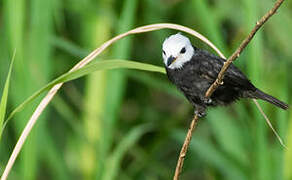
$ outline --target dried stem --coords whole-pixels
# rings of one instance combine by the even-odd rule
[[[257,101],[255,100],[257,99],[253,99],[253,100],[260,112],[263,116],[266,121],[266,122],[277,138],[282,146],[286,149],[288,149],[286,145],[284,143],[280,136],[274,128],[271,123],[269,119],[263,111],[261,107]]]
[[[272,15],[276,13],[277,10],[283,2],[285,0],[278,0],[275,4],[273,8],[266,13],[256,24],[255,26],[249,34],[242,42],[238,48],[227,60],[224,64],[219,73],[217,78],[207,91],[205,95],[208,99],[212,94],[223,82],[224,74],[232,62],[239,57],[240,54],[243,50],[249,43],[252,39],[256,33],[262,26]],[[191,140],[192,134],[199,118],[196,114],[191,123],[186,137],[183,145],[178,159],[176,168],[175,173],[173,178],[174,180],[178,180],[179,178],[180,173],[182,169],[185,157]],[[258,105],[256,101],[254,102]],[[269,120],[268,123],[270,125]]]
[[[184,160],[192,137],[192,133],[196,127],[197,123],[198,123],[199,117],[196,115],[195,115],[191,122],[191,123],[186,136],[185,139],[185,140],[180,152],[178,161],[176,167],[175,173],[173,178],[174,180],[178,180],[179,178],[180,173],[182,169]]]

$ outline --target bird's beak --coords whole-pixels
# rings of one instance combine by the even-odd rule
[[[176,62],[174,61],[178,58],[171,56],[167,59],[167,66],[169,66],[174,62]]]

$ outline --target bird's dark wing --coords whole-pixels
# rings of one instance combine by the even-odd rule
[[[225,59],[223,59],[208,52],[203,50],[197,50],[197,51],[193,57],[192,61],[199,64],[199,72],[201,77],[204,78],[212,83],[215,81],[225,61]],[[223,78],[224,85],[229,86],[241,88],[243,90],[255,90],[255,88],[247,78],[237,67],[232,64],[231,64],[224,75],[224,80]]]

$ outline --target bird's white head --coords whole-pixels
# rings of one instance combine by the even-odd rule
[[[185,63],[191,60],[191,59],[194,54],[194,49],[189,39],[178,32],[177,34],[172,35],[164,40],[162,48],[162,54],[165,66],[168,68],[173,69],[181,68],[184,64]]]

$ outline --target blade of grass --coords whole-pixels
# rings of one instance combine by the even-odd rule
[[[228,113],[226,108],[217,108],[215,109],[211,109],[209,114],[208,121],[210,123],[212,130],[213,133],[214,131],[214,137],[218,142],[218,143],[223,150],[229,155],[229,158],[235,159],[239,162],[241,166],[245,166],[246,168],[249,164],[248,163],[248,158],[246,154],[245,147],[243,146],[243,142],[242,138],[244,138],[241,133],[240,128],[238,125],[231,116],[226,116]],[[224,118],[224,123],[220,120],[223,120]]]
[[[178,98],[183,99],[184,99],[184,96],[180,93],[177,90],[174,86],[168,86],[170,85],[168,81],[164,81],[154,77],[147,73],[139,71],[132,73],[132,71],[126,71],[127,76],[130,78],[146,85],[147,87],[154,88],[161,91],[166,92],[171,95]]]
[[[290,69],[288,64],[287,61],[281,61],[279,66],[281,70],[282,71],[278,71],[279,74],[274,74],[278,75],[273,82],[277,83],[276,84],[276,85],[272,87],[276,87],[275,90],[282,89],[276,94],[276,98],[277,97],[285,102],[288,102],[289,96],[289,79],[290,81],[289,75]],[[277,108],[276,116],[277,122],[277,129],[279,129],[279,136],[284,137],[283,139],[285,142],[287,138],[287,134],[289,137],[289,129],[286,127],[289,127],[289,111],[285,111],[285,112],[281,111],[281,109]],[[284,149],[280,147],[278,147],[276,142],[277,151],[274,153],[276,154],[274,158],[276,162],[276,168],[274,169],[275,173],[276,174],[275,179],[285,179],[285,151],[289,151],[291,149]],[[281,79],[281,82],[276,80]]]
[[[219,170],[225,178],[222,179],[232,179],[243,180],[248,179],[243,170],[238,166],[229,158],[224,155],[219,149],[214,146],[212,142],[211,142],[207,139],[202,137],[196,136],[196,140],[191,142],[193,143],[190,146],[190,150],[196,152],[196,153],[203,161]],[[171,133],[174,138],[180,142],[184,139],[184,132],[180,130],[176,130]]]
[[[82,172],[83,178],[81,179],[87,179],[89,180],[94,179],[102,174],[102,171],[97,170],[105,163],[103,161],[105,153],[102,151],[104,134],[103,132],[107,130],[104,126],[106,120],[104,117],[104,112],[106,108],[105,98],[107,90],[108,78],[108,71],[99,71],[89,75],[86,79],[84,100],[83,106],[82,119],[83,131],[90,143],[82,143],[81,152],[82,157],[80,161],[80,168]],[[82,27],[85,27],[83,32],[82,38],[86,47],[93,48],[98,44],[101,44],[105,41],[111,37],[111,31],[114,25],[112,16],[109,16],[109,14],[114,14],[114,8],[108,4],[112,4],[114,3],[107,0],[99,0],[99,6],[94,8],[96,10],[88,12],[88,9],[84,9],[83,16],[83,23]],[[107,13],[101,13],[103,9],[107,9]],[[108,57],[108,53],[101,58]],[[101,12],[96,14],[96,11]]]
[[[8,73],[4,87],[1,100],[0,105],[0,139],[1,141],[2,129],[3,131],[2,127],[4,120],[6,112],[7,102],[9,90],[10,78],[15,57],[16,53],[16,49],[13,54],[13,55],[9,69]]]
[[[52,103],[54,110],[60,114],[66,123],[74,133],[75,137],[80,139],[80,141],[84,142],[89,143],[89,141],[86,137],[84,133],[80,127],[82,126],[80,122],[78,120],[78,115],[67,102],[64,101],[61,97],[57,95]]]
[[[158,174],[159,179],[169,179],[171,173],[171,169],[168,167],[164,166],[165,164],[161,161],[152,157],[155,157],[155,152],[150,152],[152,153],[147,152],[150,150],[145,149],[145,146],[140,145],[136,145],[132,148],[131,149],[130,154],[133,158],[134,160],[124,169],[123,169],[126,174],[133,179],[141,172],[142,172],[149,168],[149,172],[154,175],[154,174]],[[150,144],[151,147],[155,146],[155,144]],[[157,142],[157,139],[155,139],[155,142]],[[160,147],[164,147],[162,146],[157,146]]]
[[[106,162],[105,172],[103,174],[102,180],[112,180],[117,179],[117,176],[119,172],[121,161],[126,152],[138,141],[141,136],[151,129],[151,126],[147,125],[141,125],[137,127],[134,127],[119,143],[112,154],[111,154]]]
[[[100,172],[104,172],[103,167],[104,161],[108,154],[113,143],[113,135],[115,130],[117,126],[118,121],[117,114],[118,114],[120,105],[121,105],[125,90],[127,81],[127,78],[122,69],[116,71],[112,71],[107,74],[107,83],[106,90],[107,90],[105,100],[105,111],[103,116],[104,118],[104,127],[103,136],[101,140],[101,152],[103,153],[101,157],[101,165],[98,171]],[[119,22],[116,28],[116,34],[119,34],[133,28],[136,17],[136,10],[138,6],[138,0],[125,0],[122,4],[122,10],[120,15]],[[117,57],[125,59],[128,59],[131,53],[132,37],[128,37],[116,43],[113,48],[113,54],[112,52],[113,57]],[[96,179],[100,179],[100,176],[97,176]]]
[[[7,40],[6,45],[8,45],[10,50],[17,49],[17,55],[16,59],[17,63],[15,63],[14,68],[15,75],[13,81],[11,81],[11,86],[14,88],[11,88],[9,94],[10,94],[11,104],[14,105],[20,103],[24,97],[29,95],[30,91],[30,87],[34,87],[31,83],[30,78],[25,70],[28,69],[28,65],[26,57],[28,49],[28,43],[25,41],[27,24],[27,13],[26,9],[28,6],[24,0],[4,0],[3,3],[4,3],[3,10],[5,13],[5,18],[6,26],[5,26],[7,33]],[[28,160],[28,154],[31,153],[33,154],[33,148],[29,144],[24,147],[24,152],[21,156],[19,163],[17,164],[18,170],[18,174],[23,178],[28,180],[34,176],[34,174],[30,174],[27,172],[31,172],[35,169],[34,163],[30,163]],[[16,134],[20,132],[23,127],[25,122],[20,121],[28,116],[29,116],[28,110],[22,113],[16,117],[17,123],[12,127]],[[29,141],[33,143],[36,138],[33,138]],[[32,162],[34,162],[35,157],[32,157]],[[24,47],[24,41],[27,44]],[[5,125],[3,123],[3,128]]]
[[[271,179],[273,171],[270,168],[270,164],[268,157],[267,138],[267,130],[266,125],[263,121],[263,119],[255,105],[252,108],[252,115],[255,119],[253,127],[257,127],[254,131],[256,137],[253,141],[255,149],[253,156],[256,158],[254,164],[256,168],[255,169],[254,173],[256,177],[253,178],[258,179],[267,179],[265,180]],[[253,41],[251,41],[248,47],[245,52],[247,56],[247,62],[246,64],[247,68],[247,72],[252,82],[254,82],[255,86],[260,87],[262,83],[261,78],[262,74],[261,67],[264,67],[264,64],[262,64],[263,50],[262,45],[263,40],[262,31],[259,31]],[[258,1],[256,2],[252,0],[244,0],[242,1],[245,6],[246,10],[246,15],[245,28],[251,29],[254,25],[249,22],[255,22],[258,18],[258,14],[259,12],[257,7],[258,5]]]
[[[51,40],[52,45],[56,47],[57,48],[59,48],[64,51],[67,52],[75,57],[77,57],[81,58],[85,56],[91,52],[89,51],[84,49],[71,42],[70,41],[60,37],[55,37],[54,35]]]
[[[289,121],[287,133],[287,146],[289,150],[285,151],[284,158],[284,179],[287,180],[291,180],[292,178],[292,168],[291,170],[292,164],[292,150],[291,152],[292,146],[292,112],[290,112],[289,117]]]
[[[192,7],[194,10],[193,12],[197,14],[198,17],[200,17],[201,23],[200,23],[203,27],[208,36],[211,40],[217,44],[217,47],[219,47],[223,53],[224,54],[226,54],[227,50],[226,46],[221,35],[222,33],[218,30],[222,29],[220,27],[220,21],[219,23],[216,19],[216,17],[206,1],[202,0],[192,0]]]
[[[96,71],[123,68],[134,69],[148,71],[154,72],[165,73],[165,72],[164,68],[148,64],[131,61],[123,60],[107,60],[105,61],[100,61],[87,65],[84,67],[80,69],[66,73],[60,76],[46,85],[36,92],[13,110],[10,114],[6,120],[5,125],[4,124],[3,129],[7,123],[15,114],[19,112],[26,106],[34,100],[40,95],[51,88],[55,85],[62,82],[67,82],[81,77]]]
[[[72,179],[72,177],[70,178],[69,174],[69,170],[62,152],[60,152],[60,150],[53,138],[47,131],[42,131],[44,132],[40,132],[41,136],[46,137],[44,140],[45,140],[46,144],[45,146],[41,146],[40,149],[43,155],[40,159],[46,162],[46,166],[48,166],[48,167],[52,173],[52,179],[57,180],[67,180]]]
[[[50,42],[50,38],[53,33],[53,26],[52,1],[47,1],[31,0],[28,4],[29,11],[28,12],[28,32],[29,38],[27,38],[23,45],[27,50],[25,58],[25,63],[27,64],[26,72],[28,80],[26,85],[28,89],[28,94],[34,91],[34,87],[39,87],[50,79],[52,68],[52,62],[50,58],[51,56],[52,50]],[[43,151],[39,151],[40,147],[37,145],[44,142],[49,142],[47,124],[46,120],[48,116],[49,108],[40,118],[40,122],[38,123],[36,128],[32,131],[31,137],[28,142],[30,143],[25,144],[26,150],[22,152],[24,164],[21,164],[21,168],[23,172],[23,178],[29,180],[33,180],[37,178],[39,173],[41,174],[45,172],[40,168],[39,163],[42,156],[57,156],[57,154],[43,154],[42,155]],[[23,127],[24,122],[22,118],[22,121],[16,121],[16,123],[19,123],[20,131]],[[31,69],[31,67],[37,67],[32,70],[27,74],[27,69]],[[47,143],[46,145],[49,150],[51,144]],[[29,115],[31,111],[27,111],[27,115]],[[53,151],[49,151],[49,153],[54,153]],[[58,170],[54,169],[53,171],[60,171]],[[54,165],[52,168],[56,168]]]

